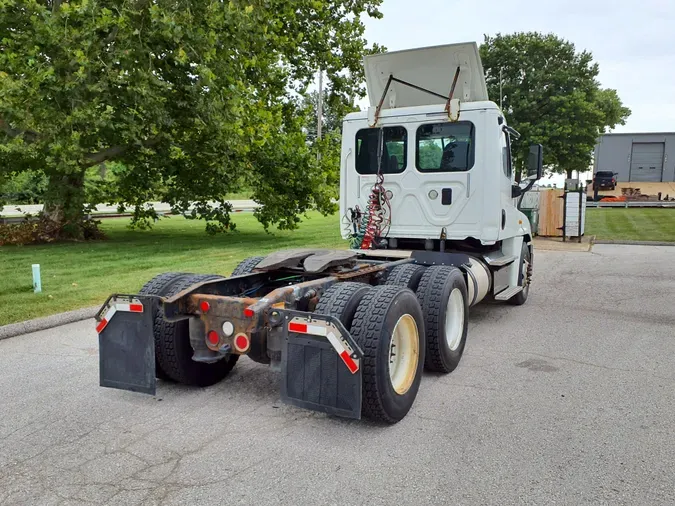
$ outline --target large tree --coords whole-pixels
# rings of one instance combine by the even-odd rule
[[[313,206],[326,213],[333,209],[337,172],[331,157],[316,157],[321,143],[305,143],[306,110],[300,98],[319,67],[325,70],[333,103],[347,105],[363,94],[361,60],[368,51],[361,14],[379,17],[379,0],[117,0],[0,0],[0,175],[35,169],[44,170],[49,180],[45,213],[59,235],[82,237],[85,169],[109,160],[120,160],[125,168],[107,194],[106,200],[135,206],[137,221],[150,217],[141,204],[158,196],[184,212],[193,204],[193,216],[207,219],[211,230],[232,227],[224,195],[242,183],[253,189],[253,197],[264,206],[257,216],[267,226],[273,223],[293,228],[300,214]]]
[[[622,104],[615,90],[601,88],[598,80],[599,66],[593,62],[592,53],[585,51],[577,52],[573,44],[554,35],[529,32],[504,35],[486,36],[480,52],[486,75],[489,96],[498,103],[500,98],[500,81],[504,112],[510,125],[521,133],[521,140],[514,143],[513,153],[517,168],[520,172],[524,171],[530,142],[544,145],[544,162],[549,169],[572,177],[572,171],[586,171],[591,163],[592,152],[599,135],[619,124],[624,124],[631,111]]]

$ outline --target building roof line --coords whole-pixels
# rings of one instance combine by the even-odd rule
[[[642,132],[628,133],[621,132],[617,133],[605,133],[600,135],[603,136],[644,136],[665,135],[675,135],[675,132]]]

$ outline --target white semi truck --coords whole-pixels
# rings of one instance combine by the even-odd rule
[[[230,276],[165,273],[149,281],[137,295],[111,295],[97,315],[100,350],[100,384],[104,386],[155,394],[157,378],[205,387],[224,379],[242,354],[279,370],[281,398],[289,404],[341,416],[395,423],[408,413],[417,395],[423,368],[450,374],[460,362],[466,344],[469,307],[485,300],[522,304],[527,300],[532,272],[532,235],[528,219],[513,202],[542,174],[542,147],[531,146],[526,185],[515,185],[509,141],[518,133],[507,125],[503,112],[488,97],[477,44],[467,43],[372,55],[364,60],[371,107],[367,111],[350,114],[344,119],[340,189],[343,237],[351,243],[351,250],[306,249],[283,251],[244,260]]]

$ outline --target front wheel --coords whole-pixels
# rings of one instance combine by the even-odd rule
[[[524,243],[521,250],[520,269],[518,280],[518,285],[524,288],[517,294],[507,301],[512,305],[523,305],[527,300],[529,294],[532,272],[532,255],[529,246]]]

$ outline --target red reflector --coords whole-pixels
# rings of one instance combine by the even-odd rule
[[[207,313],[210,309],[210,306],[209,302],[205,301],[201,301],[199,305],[200,309],[203,313]]]
[[[249,307],[248,307],[244,309],[244,316],[247,317],[253,317],[255,314],[253,310]]]
[[[215,331],[209,331],[207,335],[207,339],[209,343],[213,345],[217,345],[219,343],[220,339],[218,333]]]
[[[248,337],[244,334],[240,334],[238,335],[237,335],[234,342],[235,348],[239,350],[240,351],[245,351],[249,346],[249,342]]]
[[[130,304],[129,307],[129,311],[134,312],[143,312],[143,305],[141,304]]]
[[[108,322],[104,317],[98,324],[96,327],[96,332],[99,333],[104,329]]]
[[[291,322],[288,327],[289,331],[294,332],[303,333],[307,333],[308,329],[308,328],[307,324],[304,324],[295,322]]]
[[[343,351],[340,355],[341,358],[352,374],[358,371],[358,366],[355,362],[351,357],[347,351]]]

